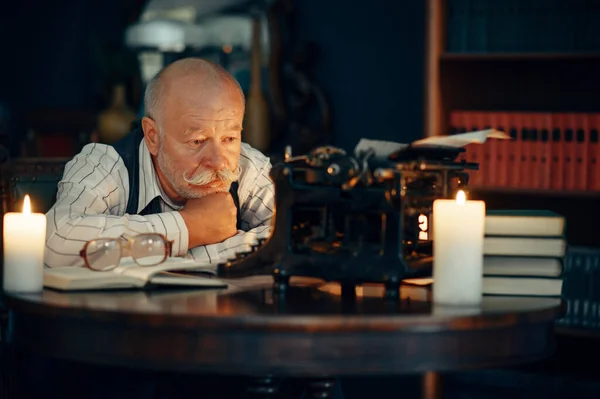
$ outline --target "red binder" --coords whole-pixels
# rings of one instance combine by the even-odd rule
[[[521,156],[520,133],[520,125],[519,114],[515,112],[508,113],[510,120],[509,119],[510,125],[509,132],[511,139],[507,146],[508,151],[507,154],[507,167],[508,187],[515,188],[521,187],[520,183],[521,181]]]
[[[497,139],[490,139],[485,144],[488,149],[487,151],[489,155],[489,167],[485,178],[489,187],[498,187],[498,183],[499,171],[501,167],[500,158],[499,156],[501,140]],[[502,114],[499,112],[487,112],[487,119],[490,127],[499,130],[504,130],[503,125]]]
[[[564,141],[564,131],[566,122],[564,122],[565,117],[563,113],[554,113],[552,116],[552,122],[553,128],[551,134],[551,152],[552,156],[551,167],[551,188],[554,190],[562,190],[565,186],[564,182],[565,178],[565,147],[563,143]]]
[[[590,113],[588,116],[589,125],[588,158],[588,162],[587,177],[588,181],[587,186],[589,191],[600,191],[600,146],[598,143],[598,138],[600,127],[600,114],[596,113]]]
[[[576,158],[577,153],[576,149],[575,132],[577,124],[577,114],[570,112],[564,113],[564,114],[563,124],[564,122],[564,135],[563,140],[564,154],[564,189],[570,191],[574,191],[576,188],[577,175]]]
[[[528,127],[528,120],[527,113],[519,112],[515,114],[515,121],[518,133],[516,144],[517,148],[518,160],[519,167],[518,168],[519,172],[516,187],[524,189],[530,188],[531,182],[531,159],[530,161],[531,153],[528,138],[529,134]]]
[[[509,156],[511,148],[513,144],[511,140],[496,140],[496,166],[494,182],[497,187],[509,187],[509,173],[513,173],[509,162]],[[497,112],[498,121],[498,125],[497,129],[509,135],[511,130],[512,123],[511,122],[511,113],[507,112]]]
[[[530,189],[539,189],[541,185],[541,178],[540,174],[541,170],[540,161],[540,149],[538,139],[539,134],[536,122],[536,113],[523,113],[524,134],[525,136],[522,146],[526,155],[526,171],[525,188]]]
[[[536,113],[536,124],[538,128],[539,142],[538,140],[539,156],[540,182],[539,187],[540,189],[547,190],[551,189],[552,175],[552,131],[553,125],[552,114],[548,113]]]
[[[585,191],[588,187],[588,167],[589,157],[588,153],[589,149],[589,131],[590,133],[588,113],[575,113],[574,138],[574,189],[578,191]]]
[[[480,160],[479,183],[479,187],[489,187],[490,183],[489,178],[493,171],[491,144],[493,139],[478,145],[479,149]],[[475,112],[476,124],[476,130],[484,130],[491,129],[490,112],[479,111]]]

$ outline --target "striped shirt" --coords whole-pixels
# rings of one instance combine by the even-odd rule
[[[188,230],[178,210],[182,208],[173,203],[161,188],[146,142],[142,140],[139,147],[139,196],[137,212],[141,212],[154,198],[159,197],[162,213],[141,216],[126,214],[129,185],[128,171],[122,159],[112,146],[95,143],[86,145],[79,154],[66,164],[64,174],[58,185],[57,201],[47,213],[47,229],[45,263],[46,267],[83,266],[83,258],[78,254],[88,240],[103,237],[132,237],[138,234],[152,232],[161,233],[173,242],[173,256],[181,256],[195,259],[203,263],[217,264],[233,258],[236,253],[249,251],[258,239],[269,237],[274,204],[274,186],[269,176],[271,165],[269,158],[243,142],[239,161],[242,171],[239,180],[238,192],[242,222],[238,234],[222,242],[188,249]]]

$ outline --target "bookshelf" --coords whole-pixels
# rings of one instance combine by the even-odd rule
[[[558,53],[549,53],[545,52],[535,53],[458,53],[446,52],[439,55],[440,61],[478,61],[485,60],[489,61],[498,60],[498,61],[505,60],[521,61],[534,60],[544,60],[548,61],[563,60],[569,61],[584,60],[595,60],[600,59],[600,52]]]
[[[582,50],[580,46],[572,51],[558,50],[549,52],[546,47],[539,51],[509,51],[469,51],[453,52],[448,50],[448,31],[447,10],[452,0],[427,0],[426,14],[425,91],[424,133],[425,137],[449,134],[449,117],[452,110],[465,109],[487,111],[501,110],[506,111],[558,111],[585,112],[600,111],[600,50]],[[569,1],[563,0],[567,6]]]
[[[513,2],[510,11],[506,9],[508,2],[476,0],[427,0],[426,18],[424,137],[450,134],[450,114],[458,110],[512,112],[600,112],[600,29],[594,30],[590,21],[600,16],[600,3],[593,9],[585,9],[593,2],[571,2],[567,0],[551,2],[556,9],[543,8],[550,2],[535,0],[527,2]],[[562,214],[568,219],[568,239],[572,245],[600,246],[600,237],[596,232],[600,222],[600,216],[595,210],[600,191],[534,189],[503,187],[472,187],[472,196],[498,208],[532,208],[549,209]],[[450,33],[462,28],[448,16],[450,7],[454,7],[453,14],[456,19],[457,7],[468,7],[472,15],[465,20],[470,27],[462,33],[460,44]],[[535,36],[528,34],[527,25],[533,16],[539,19],[550,18],[550,25],[533,28],[538,31]],[[501,18],[515,18],[515,24],[502,25],[495,13],[502,13]],[[470,28],[484,32],[483,39],[468,32]],[[500,35],[506,35],[507,39],[497,40]]]

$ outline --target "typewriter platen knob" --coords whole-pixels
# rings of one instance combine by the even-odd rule
[[[329,165],[327,169],[327,173],[332,176],[336,176],[340,173],[341,169],[339,165],[336,163],[332,163],[334,164]]]

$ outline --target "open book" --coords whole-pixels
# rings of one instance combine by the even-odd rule
[[[119,267],[109,271],[99,272],[83,267],[72,267],[50,268],[44,270],[44,287],[67,291],[78,290],[97,290],[135,288],[144,288],[155,285],[215,288],[226,288],[227,284],[214,276],[214,268],[197,262],[193,260],[179,257],[169,257],[164,263],[154,266],[139,266],[130,258],[123,258]],[[193,271],[197,273],[181,273],[184,271]],[[197,272],[205,268],[207,272]]]

